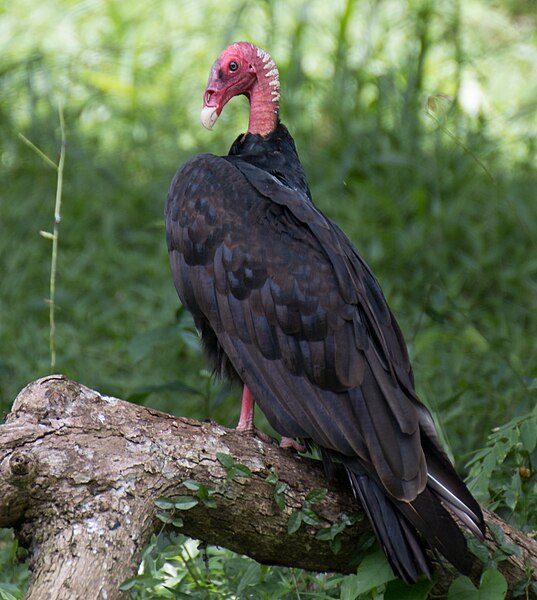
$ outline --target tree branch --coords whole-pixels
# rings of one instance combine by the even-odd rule
[[[360,512],[346,485],[337,480],[327,483],[320,464],[215,424],[182,419],[100,394],[62,376],[50,376],[31,383],[19,394],[5,423],[0,428],[0,527],[14,527],[21,543],[30,548],[32,577],[28,598],[32,600],[84,598],[120,599],[119,584],[136,571],[142,550],[152,534],[162,529],[154,502],[159,497],[192,494],[181,483],[191,478],[215,491],[216,510],[201,503],[189,510],[180,512],[184,522],[183,533],[246,554],[262,562],[300,567],[320,571],[355,572],[355,567],[349,559],[361,535],[370,529],[364,518],[341,533],[342,550],[334,555],[327,542],[314,538],[319,527],[329,527],[344,515]],[[499,524],[507,539],[521,548],[521,556],[512,556],[498,564],[511,588],[518,581],[528,577],[528,568],[537,571],[537,543],[487,512],[487,522]],[[286,531],[291,512],[302,507],[307,492],[327,487],[327,497],[314,507],[322,523],[315,527],[303,525],[291,538]],[[229,454],[252,471],[250,478],[239,475],[232,478],[216,457],[217,453]],[[275,501],[275,485],[265,480],[274,471],[286,486],[282,494],[286,506],[282,512]],[[440,589],[445,589],[456,574],[444,571]],[[498,548],[491,536],[486,545],[493,551]],[[481,566],[476,559],[476,578]]]

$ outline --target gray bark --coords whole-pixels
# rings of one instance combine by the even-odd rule
[[[265,563],[282,564],[320,571],[355,572],[348,559],[360,536],[369,529],[365,518],[342,532],[342,550],[334,555],[327,542],[315,540],[315,531],[336,522],[342,515],[360,512],[346,485],[339,481],[327,482],[319,463],[218,425],[185,419],[102,395],[58,374],[35,381],[22,390],[0,431],[0,527],[14,527],[19,540],[30,549],[31,584],[27,598],[31,600],[105,598],[113,600],[125,597],[117,588],[121,582],[135,573],[142,550],[152,534],[162,529],[154,502],[157,498],[191,494],[181,483],[191,478],[215,490],[216,510],[202,504],[182,513],[184,534],[243,553]],[[522,553],[498,564],[511,587],[537,569],[537,543],[490,513],[486,513],[487,522],[499,524],[508,541],[518,545]],[[286,531],[291,512],[300,508],[308,491],[327,487],[327,497],[314,507],[322,522],[319,526],[302,526],[291,538]],[[215,456],[219,452],[230,455],[251,469],[252,476],[231,478]],[[274,500],[274,486],[265,480],[274,469],[287,485],[284,495],[285,509],[281,511]],[[448,570],[443,572],[438,592],[446,589],[455,574]],[[490,536],[486,544],[492,551],[498,547]],[[476,559],[474,579],[479,577],[480,566]]]

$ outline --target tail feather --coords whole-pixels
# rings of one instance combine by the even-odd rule
[[[441,499],[449,508],[479,540],[484,540],[484,523],[482,514],[480,508],[477,512],[474,507],[469,507],[465,504],[457,497],[440,481],[430,474],[428,475],[428,485]]]
[[[419,532],[431,548],[439,552],[463,574],[468,574],[472,563],[467,547],[465,537],[447,510],[443,507],[441,502],[433,491],[427,487],[411,502],[405,502],[397,501],[396,505],[401,513]]]
[[[430,477],[427,486],[414,500],[407,502],[392,499],[388,497],[383,489],[363,471],[358,472],[356,462],[352,460],[352,466],[346,463],[345,467],[354,492],[370,521],[375,534],[381,545],[395,573],[409,584],[415,582],[421,573],[431,578],[431,567],[425,551],[427,547],[442,554],[449,562],[463,574],[468,574],[472,563],[467,547],[465,537],[444,504],[448,506],[477,537],[483,538],[484,525],[479,507],[474,499],[471,508],[462,500],[441,483]],[[458,480],[467,495],[471,497],[463,483]]]
[[[360,502],[371,523],[374,532],[396,575],[408,583],[414,583],[422,573],[431,579],[431,566],[425,550],[429,549],[441,554],[463,574],[468,574],[472,564],[465,538],[453,516],[457,516],[473,535],[480,539],[484,539],[485,525],[481,508],[458,475],[436,438],[433,430],[429,431],[426,423],[422,430],[422,446],[427,462],[427,485],[415,498],[404,501],[391,497],[357,457],[348,457],[322,448],[321,453],[328,478],[339,465],[345,469],[355,495]]]
[[[345,466],[346,470],[350,480],[354,493],[361,503],[372,525],[374,531],[395,573],[407,583],[415,583],[421,571],[431,578],[430,566],[422,545],[416,532],[398,511],[377,483],[372,480],[365,474],[357,472]]]
[[[483,515],[480,507],[456,472],[451,463],[442,450],[437,447],[426,435],[422,435],[422,444],[427,457],[428,479],[427,484],[449,509],[453,511],[477,538],[483,540],[485,533],[485,527]]]
[[[485,524],[481,508],[457,473],[438,440],[432,417],[427,411],[423,408],[420,423],[422,447],[427,461],[428,480],[427,484],[449,509],[453,511],[477,538],[483,540],[485,533]]]

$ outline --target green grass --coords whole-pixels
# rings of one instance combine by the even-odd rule
[[[420,396],[432,408],[459,468],[486,443],[489,431],[531,411],[536,398],[537,266],[537,145],[536,17],[528,2],[436,1],[338,2],[335,9],[320,1],[229,2],[224,6],[214,1],[86,2],[21,0],[0,12],[0,127],[0,252],[2,275],[0,302],[0,404],[5,412],[25,383],[50,372],[48,307],[51,243],[38,233],[52,230],[57,173],[20,138],[21,133],[57,165],[61,143],[58,104],[63,106],[67,139],[56,283],[56,370],[99,390],[181,415],[214,419],[231,426],[238,416],[240,393],[209,378],[189,316],[180,309],[168,269],[162,211],[168,186],[177,166],[196,152],[224,153],[247,121],[245,100],[229,104],[212,134],[197,125],[203,89],[211,64],[227,42],[246,38],[268,48],[281,68],[283,119],[295,137],[317,204],[344,228],[374,270],[407,337]],[[516,504],[503,515],[535,529],[535,512],[517,512]],[[534,470],[535,453],[522,452],[518,459]],[[535,474],[525,485],[535,490]]]

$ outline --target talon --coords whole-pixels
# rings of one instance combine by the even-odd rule
[[[293,449],[297,452],[306,452],[306,447],[301,444],[293,438],[282,436],[280,444],[280,448],[289,448]]]
[[[254,429],[254,434],[262,441],[266,443],[271,443],[273,442],[273,438],[269,435],[262,431],[258,429]]]

